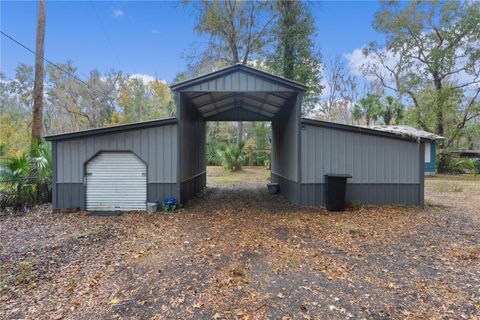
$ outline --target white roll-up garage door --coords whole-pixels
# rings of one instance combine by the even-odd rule
[[[102,152],[86,164],[86,208],[90,211],[111,211],[118,210],[122,211],[139,210],[146,210],[147,183],[146,179],[146,165],[135,154],[128,152]]]

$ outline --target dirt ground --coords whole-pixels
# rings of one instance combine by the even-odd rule
[[[392,206],[351,208],[345,213],[330,213],[318,208],[295,208],[278,195],[269,195],[265,189],[264,173],[261,168],[257,173],[258,183],[251,183],[253,178],[246,172],[248,182],[244,185],[225,178],[209,178],[210,188],[180,211],[172,214],[126,213],[118,217],[89,217],[85,213],[53,214],[49,206],[40,207],[26,213],[5,211],[0,213],[0,319],[114,319],[349,319],[480,319],[480,179],[461,177],[429,178],[426,183],[427,209]]]

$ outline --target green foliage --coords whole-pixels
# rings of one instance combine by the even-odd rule
[[[477,159],[463,159],[457,162],[457,166],[462,169],[466,172],[471,173],[473,176],[477,176],[479,172],[480,161]]]
[[[52,164],[51,149],[49,144],[45,142],[41,142],[32,145],[29,155],[25,154],[17,156],[10,156],[3,160],[0,165],[0,207],[11,206],[18,207],[27,206],[32,204],[49,200],[51,194],[52,172]]]
[[[307,92],[303,99],[302,106],[302,115],[307,116],[320,101],[320,97],[323,87],[321,84],[322,74],[322,69],[321,57],[319,51],[316,47],[313,38],[316,34],[316,30],[313,17],[306,2],[282,0],[275,2],[274,8],[278,17],[275,22],[272,32],[273,36],[273,46],[267,60],[269,69],[274,73],[284,77],[304,84],[309,87]]]
[[[23,206],[25,204],[34,202],[36,194],[36,186],[29,177],[29,159],[25,154],[20,156],[15,156],[9,157],[3,161],[0,167],[0,179],[2,185],[0,197],[0,207],[10,206],[19,207]]]
[[[118,103],[123,112],[122,117],[120,117],[120,121],[125,123],[157,119],[163,117],[172,116],[174,112],[173,107],[173,103],[170,91],[167,85],[158,80],[154,80],[145,85],[143,80],[138,78],[134,78],[123,83],[120,90],[120,94]]]
[[[375,122],[379,118],[382,113],[382,106],[380,98],[377,94],[372,94],[370,93],[365,97],[360,100],[360,104],[355,106],[354,112],[355,120],[359,121],[358,120],[362,117],[364,117],[367,126],[371,124],[371,122]]]
[[[208,141],[206,147],[206,157],[207,165],[210,165],[217,166],[222,164],[222,159],[218,151],[222,152],[226,149],[226,145],[224,143],[212,141]]]
[[[204,53],[196,57],[200,58],[199,64],[203,64],[202,60],[213,61],[221,61],[229,65],[240,63],[246,64],[251,60],[261,53],[267,41],[269,28],[272,18],[265,15],[270,11],[271,2],[265,1],[258,1],[254,0],[238,1],[234,0],[218,1],[200,0],[202,1],[191,1],[194,7],[194,13],[196,20],[195,31],[201,35],[206,35],[209,39],[208,45]]]
[[[243,144],[243,142],[239,148],[235,143],[226,147],[224,151],[218,150],[218,153],[222,160],[222,163],[226,171],[234,171],[241,170],[242,166],[243,158],[242,152]]]
[[[449,130],[453,132],[446,144],[446,148],[452,146],[460,135],[458,131],[463,129],[467,122],[480,116],[476,106],[479,91],[478,82],[480,75],[478,64],[480,57],[480,3],[473,1],[414,1],[408,2],[384,1],[375,16],[373,27],[386,38],[385,48],[379,48],[375,43],[364,52],[375,62],[364,69],[366,75],[375,76],[382,85],[410,98],[416,111],[415,117],[416,125],[440,135],[448,135]],[[451,112],[451,100],[458,95],[462,96],[460,101],[454,105],[454,118]],[[421,100],[426,95],[430,101],[427,108]],[[426,123],[422,116],[428,114],[430,123]],[[395,57],[393,66],[391,56]],[[449,122],[454,122],[449,129]]]
[[[404,107],[400,101],[395,99],[391,96],[387,96],[385,100],[385,103],[382,104],[382,109],[380,113],[381,117],[382,117],[385,125],[390,125],[393,120],[395,121],[395,124],[399,124],[401,120],[402,121],[404,113]]]

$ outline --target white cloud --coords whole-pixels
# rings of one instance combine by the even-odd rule
[[[114,9],[112,13],[114,17],[119,18],[119,17],[123,17],[124,15],[124,11],[120,9]]]
[[[136,73],[129,76],[129,79],[138,79],[142,81],[143,83],[143,84],[147,85],[151,82],[158,80],[157,78],[153,76],[145,74]],[[161,82],[165,84],[167,84],[167,81],[165,80],[159,80]]]
[[[376,80],[377,78],[369,73],[365,76],[363,72],[367,69],[371,71],[374,70],[376,74],[381,74],[383,78],[387,81],[393,81],[392,74],[382,65],[386,65],[390,69],[394,69],[398,63],[399,57],[393,53],[384,49],[380,50],[379,53],[381,55],[381,59],[378,56],[372,55],[365,56],[363,53],[363,48],[356,48],[351,52],[344,55],[348,62],[348,64],[351,75],[358,77],[363,77],[369,82]]]
[[[362,49],[356,48],[358,49],[354,49],[352,52],[344,54],[346,59],[347,59],[349,68],[352,75],[357,76],[362,76],[362,72],[361,69],[364,64],[368,62],[369,58],[365,57],[363,54]]]

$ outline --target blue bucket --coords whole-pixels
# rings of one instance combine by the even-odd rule
[[[174,211],[177,207],[177,201],[175,198],[171,197],[164,199],[163,203],[162,201],[163,207],[164,209],[168,211]]]

